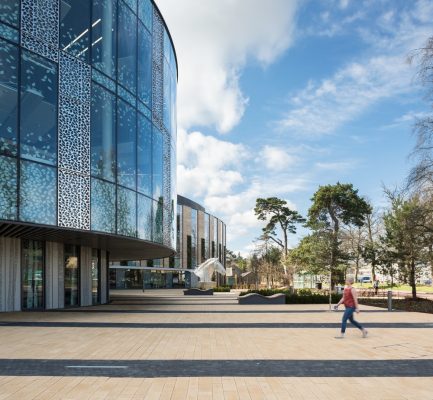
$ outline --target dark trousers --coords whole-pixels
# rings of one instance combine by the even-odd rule
[[[346,307],[346,308],[343,315],[341,329],[341,333],[345,333],[347,324],[347,320],[349,320],[352,324],[358,328],[358,329],[363,330],[363,329],[362,325],[357,322],[354,318],[354,315],[353,315],[356,310],[355,308],[351,307]]]

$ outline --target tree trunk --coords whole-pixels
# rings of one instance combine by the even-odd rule
[[[286,278],[287,276],[287,269],[286,262],[288,254],[288,243],[287,232],[284,228],[283,230],[284,240],[284,264],[283,262],[284,274]]]
[[[415,300],[417,298],[416,293],[416,288],[415,269],[415,261],[412,257],[410,267],[410,284],[412,288],[412,298]]]

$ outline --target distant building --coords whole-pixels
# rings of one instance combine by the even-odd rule
[[[178,195],[177,200],[176,233],[177,252],[175,256],[169,258],[149,260],[113,262],[110,266],[110,289],[140,289],[189,287],[195,283],[195,276],[188,271],[210,258],[217,258],[226,267],[226,225],[218,218],[206,212],[205,208],[188,198]],[[224,277],[218,274],[215,278],[218,284],[224,283]]]

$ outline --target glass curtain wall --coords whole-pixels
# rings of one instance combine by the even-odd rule
[[[44,309],[44,266],[44,242],[40,241],[24,240],[22,242],[22,310],[29,310]]]
[[[64,287],[65,307],[79,306],[79,280],[80,262],[79,255],[80,251],[80,247],[75,245],[65,245],[64,250]]]
[[[194,268],[197,266],[197,248],[198,234],[197,217],[198,213],[196,209],[191,209],[191,267]]]

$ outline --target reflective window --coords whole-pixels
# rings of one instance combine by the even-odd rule
[[[157,200],[162,199],[163,176],[163,137],[160,131],[153,126],[152,143],[152,162],[153,194],[153,198]]]
[[[64,295],[65,307],[72,306],[79,306],[79,260],[80,247],[75,245],[64,245]]]
[[[1,76],[0,85],[0,154],[13,155],[17,155],[17,113],[18,91],[18,48],[0,39],[0,72]]]
[[[116,219],[115,210],[116,206],[115,185],[107,182],[92,178],[91,189],[91,228],[92,230],[110,233],[115,233],[115,217]]]
[[[130,8],[135,14],[137,11],[137,0],[123,0]]]
[[[13,220],[17,219],[17,163],[16,159],[2,156],[0,156],[0,219]]]
[[[123,235],[132,237],[136,237],[136,232],[137,228],[136,223],[136,193],[130,190],[119,187],[117,189],[117,233]]]
[[[118,184],[128,187],[135,190],[136,188],[136,169],[137,165],[136,150],[137,145],[136,138],[136,111],[126,103],[120,100],[118,102],[118,120],[117,143],[117,168]]]
[[[163,241],[163,206],[162,201],[159,202],[153,201],[153,241],[158,243],[162,243]]]
[[[137,77],[136,69],[137,65],[136,61],[137,39],[137,18],[127,6],[123,2],[119,2],[119,12],[118,19],[119,17],[118,32],[118,81],[124,86],[132,92],[136,94],[136,75]]]
[[[210,222],[210,218],[209,214],[205,213],[204,216],[204,241],[205,239],[204,258],[206,259],[210,258],[209,249],[209,234]]]
[[[138,194],[137,203],[137,217],[138,223],[137,227],[138,233],[138,237],[145,240],[152,240],[152,205],[153,201],[149,198],[145,196]]]
[[[92,65],[109,76],[115,79],[116,77],[116,35],[117,29],[116,24],[117,8],[117,4],[116,0],[93,0],[92,23]]]
[[[197,222],[197,214],[198,214],[197,210],[193,209],[191,209],[191,264],[194,269],[197,265],[197,251],[198,241]]]
[[[19,10],[20,0],[1,0],[0,5],[0,20],[16,27],[19,27]]]
[[[141,23],[139,23],[138,30],[138,95],[141,100],[150,108],[151,95],[152,81],[152,45],[151,36],[149,33]]]
[[[57,68],[55,64],[39,56],[23,51],[21,73],[21,122],[20,126],[21,146],[21,157],[50,164],[55,165],[57,160]]]
[[[146,195],[152,196],[152,123],[147,119],[139,114],[138,125],[137,152],[137,190]]]
[[[44,242],[40,241],[26,240],[22,240],[22,264],[21,268],[22,274],[22,309],[25,310],[40,309],[44,308]]]
[[[90,28],[90,0],[62,0],[60,3],[60,48],[69,53],[87,62],[89,62]]]
[[[115,131],[116,127],[116,97],[98,85],[94,84],[92,88],[91,128],[91,171],[92,175],[101,178],[114,182],[116,165],[115,159],[116,155]]]
[[[100,304],[100,293],[101,289],[100,280],[100,268],[101,270],[100,264],[99,251],[96,249],[92,249],[91,269],[92,281],[92,305]]]
[[[20,192],[20,220],[30,222],[52,225],[56,225],[56,205],[57,183],[56,172],[55,168],[50,167],[26,161],[21,161]]]
[[[152,32],[153,7],[151,1],[152,0],[138,0],[138,14],[139,18],[144,24],[149,31],[150,32]]]

